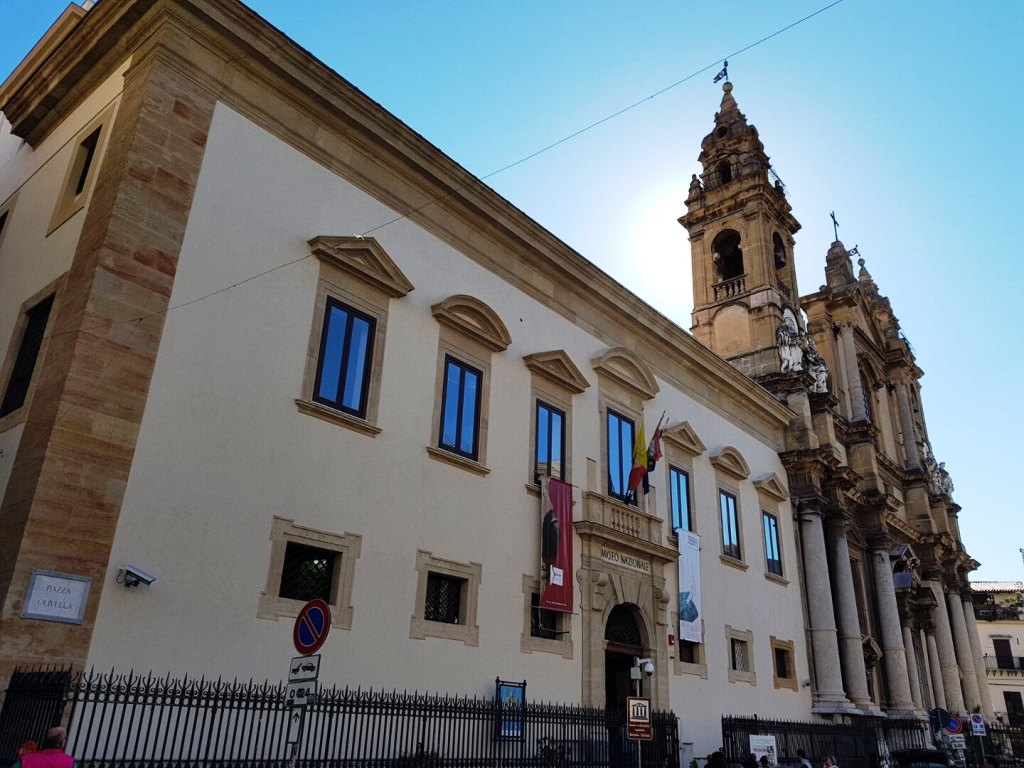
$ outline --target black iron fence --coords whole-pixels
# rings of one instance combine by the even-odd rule
[[[301,725],[290,723],[297,710],[287,708],[285,685],[214,681],[133,675],[64,673],[67,678],[54,697],[53,685],[46,691],[52,706],[28,728],[26,718],[8,721],[8,703],[27,700],[31,680],[21,679],[19,692],[10,687],[0,723],[0,768],[11,764],[21,739],[40,739],[48,726],[63,719],[69,730],[68,751],[75,756],[78,768],[105,768],[109,766],[145,766],[149,768],[200,768],[230,766],[273,768],[288,766],[293,754],[288,732],[297,734],[296,765],[338,768],[568,768],[575,766],[627,768],[641,759],[644,768],[678,768],[678,724],[673,713],[653,713],[653,741],[637,742],[626,739],[624,714],[571,705],[525,703],[521,708],[500,704],[494,698],[415,694],[326,687],[302,710]]]
[[[882,718],[858,718],[855,723],[848,724],[825,722],[775,720],[756,717],[727,717],[722,719],[723,748],[729,763],[740,762],[750,753],[750,735],[770,735],[775,737],[778,764],[798,766],[797,750],[802,748],[814,765],[821,765],[826,755],[835,755],[841,768],[875,768],[881,765],[881,757],[894,750],[932,747],[926,724],[920,721]]]

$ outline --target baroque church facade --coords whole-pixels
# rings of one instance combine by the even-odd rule
[[[333,633],[323,652],[322,681],[479,694],[500,678],[529,681],[529,697],[615,708],[629,692],[636,658],[654,663],[643,693],[680,716],[682,738],[702,755],[719,746],[721,715],[762,713],[792,719],[870,715],[917,718],[936,706],[959,712],[992,710],[966,575],[976,565],[962,549],[950,479],[930,451],[915,361],[887,299],[840,241],[828,250],[823,288],[800,296],[792,246],[799,227],[757,135],[727,86],[679,219],[690,235],[695,293],[692,334],[672,324],[240,3],[229,0],[138,0],[69,8],[0,88],[0,345],[0,685],[16,667],[48,664],[277,679],[290,653],[291,622],[306,599],[320,596],[331,606]],[[556,611],[543,603],[554,572],[540,541],[549,477],[571,490],[565,574],[571,600]],[[646,445],[653,449],[644,492],[628,479]]]

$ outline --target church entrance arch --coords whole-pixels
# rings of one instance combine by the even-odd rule
[[[634,659],[643,657],[645,644],[640,626],[634,614],[639,609],[633,604],[621,604],[615,606],[609,614],[605,629],[605,700],[607,710],[624,710],[627,697],[634,694],[630,671],[634,664]]]

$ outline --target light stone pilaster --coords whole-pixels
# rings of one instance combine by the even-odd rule
[[[867,679],[853,577],[851,569],[846,528],[840,521],[828,526],[828,535],[832,557],[831,573],[838,601],[835,610],[838,626],[838,640],[846,692],[853,705],[860,709],[871,710],[872,704],[867,684]]]
[[[978,681],[981,704],[983,713],[987,719],[992,720],[995,716],[980,639],[977,627],[972,600],[968,597],[963,597],[962,601],[968,636],[971,644],[974,667]]]
[[[810,627],[809,628],[814,668],[813,710],[818,711],[845,711],[851,709],[851,705],[843,690],[842,674],[829,573],[824,532],[820,510],[815,506],[805,505],[800,512],[800,524]]]
[[[927,631],[926,636],[926,642],[929,664],[931,690],[934,707],[947,709],[947,703],[944,690],[940,659],[937,647],[936,637],[934,631]]]
[[[900,421],[906,455],[907,467],[913,470],[920,470],[921,462],[917,444],[916,432],[911,413],[908,391],[906,381],[900,379],[896,384],[897,408]]]
[[[863,421],[867,419],[867,414],[864,402],[864,393],[858,365],[852,323],[842,323],[840,330],[840,340],[846,365],[851,409],[851,422]]]
[[[962,602],[959,593],[951,591],[947,596],[947,602],[950,614],[955,652],[960,667],[963,671],[962,680],[963,690],[967,711],[972,712],[981,707],[980,695],[973,657],[973,653],[967,630]]]
[[[903,624],[902,631],[911,697],[916,709],[924,709],[917,657],[912,628],[907,624]]]
[[[913,711],[914,705],[911,695],[906,653],[904,647],[902,629],[896,596],[888,545],[872,547],[872,553],[883,656],[888,684],[888,710],[908,713]]]
[[[937,648],[942,687],[946,704],[945,709],[958,714],[964,714],[966,710],[957,662],[954,649],[954,645],[946,601],[941,585],[932,581],[932,587],[937,600],[932,619],[935,626],[935,641]]]

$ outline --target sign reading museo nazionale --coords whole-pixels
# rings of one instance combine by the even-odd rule
[[[80,624],[82,623],[92,578],[37,569],[33,569],[29,585],[21,614],[22,618]]]

